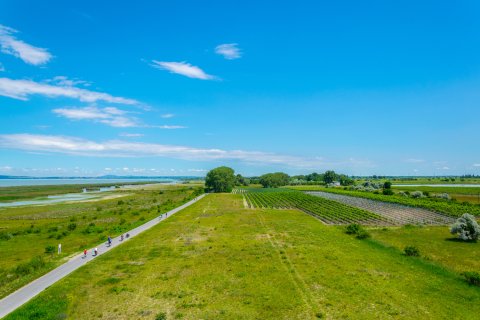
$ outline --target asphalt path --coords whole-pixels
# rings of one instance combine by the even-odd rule
[[[129,237],[121,240],[120,236],[112,239],[111,246],[107,242],[97,245],[98,254],[94,256],[94,248],[89,249],[86,256],[82,253],[73,257],[67,262],[9,295],[0,300],[0,318],[4,317],[18,308],[33,298],[47,288],[84,265],[93,260],[97,257],[130,240],[137,235],[153,227],[176,213],[202,199],[207,194],[203,194],[188,202],[158,217],[149,221],[144,224],[125,233],[125,236],[128,232]]]

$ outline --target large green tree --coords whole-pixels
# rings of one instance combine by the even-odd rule
[[[234,172],[234,170],[225,166],[221,166],[223,167],[218,167],[209,171],[207,174],[205,182],[207,190],[211,192],[231,192],[235,185],[236,179]]]
[[[324,173],[323,178],[324,182],[327,184],[334,182],[337,178],[337,174],[333,171],[329,170]]]
[[[260,183],[263,187],[268,188],[275,188],[280,186],[284,186],[288,184],[290,179],[289,175],[286,174],[281,172],[277,172],[275,173],[271,173],[265,174],[260,177]]]

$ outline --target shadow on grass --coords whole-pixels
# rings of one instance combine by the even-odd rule
[[[455,237],[451,237],[453,238],[446,238],[445,241],[456,242],[460,243],[473,244],[477,243],[477,241],[475,240],[463,240],[459,238]]]

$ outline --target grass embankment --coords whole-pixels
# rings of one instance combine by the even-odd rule
[[[86,189],[90,191],[97,190],[103,187],[130,185],[137,185],[154,183],[154,181],[142,182],[134,182],[118,183],[114,182],[97,184],[76,184],[54,185],[23,186],[0,187],[0,202],[13,201],[29,199],[69,193],[79,193]]]
[[[158,186],[157,189],[145,190],[138,189],[125,191],[115,191],[114,194],[125,194],[125,197],[115,199],[92,202],[82,202],[41,206],[34,206],[0,209],[0,298],[4,296],[50,270],[72,255],[106,240],[109,235],[113,237],[140,225],[164,212],[174,208],[194,197],[196,190],[202,190],[188,186]],[[57,255],[57,245],[62,243],[62,254]],[[52,253],[46,253],[47,246],[51,246]]]
[[[480,309],[480,289],[468,285],[457,275],[422,259],[403,256],[399,250],[383,246],[374,241],[359,240],[345,234],[343,228],[324,225],[317,220],[297,210],[244,209],[241,195],[222,194],[209,196],[148,231],[106,254],[49,288],[29,303],[6,318],[7,320],[33,318],[40,319],[163,319],[162,314],[168,319],[311,319],[315,318],[396,319],[476,319]]]
[[[345,190],[342,188],[328,188],[317,186],[288,186],[287,188],[304,191],[319,191],[328,192],[370,199],[380,201],[395,203],[408,206],[424,208],[441,213],[454,217],[458,217],[465,213],[469,213],[480,217],[480,205],[468,203],[462,203],[455,201],[429,197],[419,198],[406,197],[398,194],[392,195],[384,195],[380,193],[378,194],[366,191],[361,191]]]

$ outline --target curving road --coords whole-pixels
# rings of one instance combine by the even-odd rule
[[[77,269],[96,258],[93,254],[93,248],[88,250],[86,258],[82,253],[73,257],[67,262],[11,294],[0,300],[0,318],[4,317],[33,298],[47,288]],[[97,256],[109,251],[134,237],[139,234],[149,229],[178,212],[203,198],[207,194],[203,194],[192,200],[142,225],[127,232],[131,236],[127,239],[120,241],[120,237],[113,238],[111,246],[104,243],[97,246],[98,250]]]

